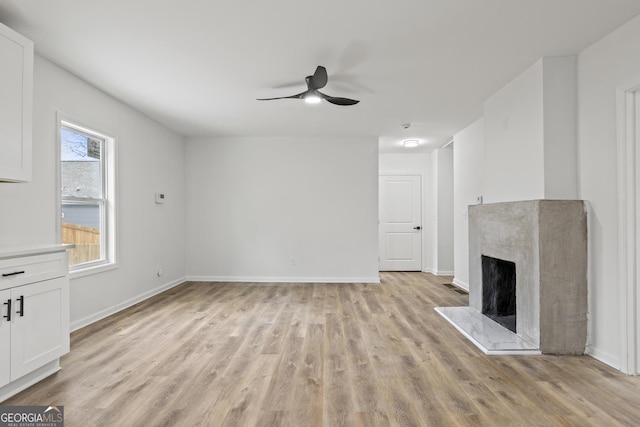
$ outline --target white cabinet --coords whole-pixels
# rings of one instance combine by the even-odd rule
[[[69,305],[62,302],[68,299],[68,279],[64,276],[13,289],[11,297],[15,304],[14,317],[11,332],[11,380],[13,381],[57,358],[69,351],[69,326],[68,310],[63,314],[62,310]]]
[[[0,318],[0,401],[30,384],[59,369],[58,359],[70,350],[69,329],[69,283],[67,275],[68,267],[67,253],[58,245],[53,253],[37,253],[3,259],[0,251],[0,310],[2,314]],[[55,365],[42,372],[37,371],[55,361]]]
[[[19,182],[31,180],[32,156],[32,114],[33,92],[33,43],[29,40],[2,24],[0,24],[0,139],[0,181],[8,181]]]

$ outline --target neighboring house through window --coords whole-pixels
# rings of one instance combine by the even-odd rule
[[[114,139],[102,134],[64,120],[60,120],[59,132],[60,144],[60,184],[61,242],[75,244],[75,248],[69,251],[70,271],[90,270],[105,266],[112,266],[115,262],[115,214]]]

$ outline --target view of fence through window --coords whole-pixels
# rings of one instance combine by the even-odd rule
[[[61,134],[61,181],[62,243],[75,243],[75,249],[69,251],[69,262],[70,266],[95,262],[104,259],[103,229],[104,225],[104,171],[103,158],[104,140],[84,133],[78,130],[63,126],[60,130]]]

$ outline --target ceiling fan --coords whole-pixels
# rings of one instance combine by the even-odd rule
[[[296,99],[303,99],[308,103],[319,103],[323,99],[330,103],[343,106],[354,105],[360,101],[347,98],[328,96],[318,90],[326,86],[328,79],[326,68],[322,66],[318,66],[312,76],[307,76],[305,79],[307,86],[307,90],[298,94],[289,96],[281,97],[257,99],[258,100]]]

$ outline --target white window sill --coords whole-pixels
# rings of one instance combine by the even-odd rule
[[[118,263],[106,263],[104,264],[98,265],[80,269],[71,271],[69,271],[69,279],[73,280],[74,279],[88,276],[103,273],[108,271],[118,269]]]

